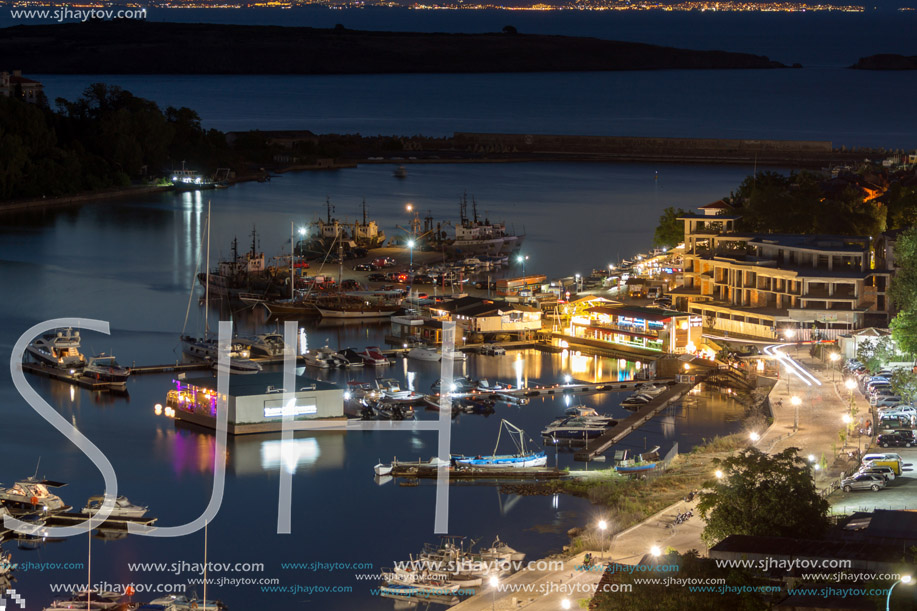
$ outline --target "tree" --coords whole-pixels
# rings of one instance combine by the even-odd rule
[[[507,25],[502,28],[502,32],[505,34],[510,35],[516,35],[518,32],[516,27],[511,25]]]
[[[891,281],[890,292],[892,299],[899,310],[917,310],[917,227],[913,227],[900,234],[895,243],[894,252],[897,269]]]
[[[654,234],[654,245],[658,247],[673,247],[684,241],[684,222],[677,219],[688,213],[680,208],[668,207],[663,212],[659,219],[659,223]]]
[[[722,478],[704,484],[707,491],[701,493],[698,511],[707,523],[701,537],[711,547],[726,537],[733,534],[811,539],[820,537],[828,527],[827,513],[829,505],[818,493],[809,467],[796,448],[789,448],[777,454],[769,455],[754,448],[746,449],[726,459],[714,459],[714,464],[723,474]]]
[[[743,569],[718,567],[713,560],[701,557],[694,550],[681,554],[672,551],[644,568],[659,566],[659,571],[611,571],[603,577],[602,583],[630,585],[630,590],[623,594],[621,589],[599,587],[590,607],[602,611],[628,611],[636,609],[652,609],[656,611],[715,611],[721,609],[730,609],[734,611],[755,611],[769,609],[775,598],[773,594],[762,593],[757,586],[763,583]],[[663,578],[676,576],[680,578],[699,580],[694,583],[715,583],[700,580],[723,580],[731,589],[721,593],[717,589],[707,592],[696,591],[691,588],[665,585]],[[658,583],[648,583],[648,576],[659,577]],[[783,594],[779,592],[775,599],[782,598]]]
[[[899,396],[908,403],[912,403],[917,396],[917,374],[910,370],[902,369],[897,369],[892,375],[890,381],[892,390]]]
[[[865,340],[859,343],[856,354],[857,360],[863,364],[867,369],[871,373],[879,370],[886,365],[889,361],[894,360],[896,352],[893,341],[887,337],[873,340]]]

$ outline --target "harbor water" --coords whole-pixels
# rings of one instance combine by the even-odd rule
[[[83,332],[84,353],[114,353],[123,364],[167,364],[180,358],[178,340],[200,256],[207,200],[211,200],[213,226],[212,259],[227,255],[234,235],[243,246],[254,223],[268,257],[288,247],[289,225],[323,213],[326,194],[337,204],[337,216],[355,215],[364,194],[371,214],[389,233],[405,223],[404,202],[411,201],[442,219],[456,216],[459,193],[467,187],[490,214],[525,229],[530,272],[571,273],[589,260],[600,264],[646,247],[661,207],[704,203],[720,196],[744,176],[743,168],[665,167],[654,181],[655,167],[639,165],[521,164],[517,165],[419,167],[400,183],[381,167],[288,175],[265,184],[252,183],[203,194],[166,194],[9,216],[0,231],[0,277],[7,290],[1,305],[0,348],[8,355],[18,337],[34,324],[65,315],[110,321],[111,335]],[[436,435],[429,432],[330,432],[296,435],[295,450],[281,453],[278,434],[232,438],[228,446],[226,492],[218,515],[208,527],[208,559],[212,562],[264,564],[264,571],[210,574],[214,577],[279,580],[273,585],[338,587],[349,591],[270,593],[263,584],[208,586],[208,595],[241,610],[277,600],[277,609],[312,603],[319,609],[392,609],[392,601],[372,595],[379,582],[359,580],[357,574],[373,574],[438,539],[433,530],[435,487],[431,482],[411,487],[375,483],[371,467],[381,459],[428,459],[436,453]],[[26,378],[45,400],[108,456],[118,474],[119,492],[148,507],[160,526],[178,525],[196,518],[206,506],[213,486],[214,433],[186,427],[153,412],[173,385],[172,374],[133,376],[124,395],[96,393],[39,377]],[[449,532],[490,542],[496,535],[535,559],[564,546],[568,529],[594,519],[598,511],[583,499],[503,495],[492,485],[454,485],[450,491]],[[35,473],[68,483],[59,494],[78,508],[89,496],[101,493],[104,482],[90,461],[25,403],[4,372],[0,381],[4,483]],[[204,533],[173,539],[131,538],[92,541],[92,582],[167,588],[180,584],[203,593],[184,564],[204,561]],[[574,354],[549,354],[526,349],[498,357],[472,355],[455,372],[510,383],[551,384],[568,375],[585,382],[631,378],[636,363]],[[539,447],[541,429],[569,405],[581,403],[622,418],[628,413],[618,406],[625,393],[610,393],[576,397],[536,398],[523,407],[499,406],[493,415],[462,414],[453,421],[452,451],[476,455],[492,452],[502,417],[523,428]],[[630,437],[622,448],[638,451],[658,445],[665,451],[677,442],[683,452],[704,439],[738,430],[743,410],[726,396],[709,394],[664,414]],[[19,572],[17,589],[41,606],[54,598],[50,585],[86,582],[87,540],[82,538],[47,543],[35,551],[11,549],[17,562],[83,563],[83,569]],[[382,371],[311,371],[305,374],[338,383],[384,375],[424,393],[439,376],[438,364],[403,359]],[[305,325],[309,346],[356,347],[383,344],[386,323],[333,325],[313,322]],[[293,533],[276,535],[280,469],[293,472]],[[242,335],[273,328],[261,310],[231,312],[215,303],[209,320],[231,318]],[[359,563],[365,570],[283,570],[285,563]],[[192,301],[187,330],[198,334],[203,328],[199,286]],[[604,218],[620,221],[557,223],[558,214],[571,219]],[[570,454],[557,454],[561,468],[572,464]],[[437,417],[421,410],[418,418]]]

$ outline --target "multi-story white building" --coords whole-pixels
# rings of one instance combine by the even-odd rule
[[[781,339],[791,336],[797,341],[819,338],[829,339],[887,318],[889,306],[887,294],[890,271],[873,269],[871,238],[858,236],[763,234],[745,234],[734,231],[738,217],[724,201],[700,207],[701,213],[682,216],[685,226],[685,249],[682,287],[671,292],[678,309],[702,316],[704,327],[725,336]]]

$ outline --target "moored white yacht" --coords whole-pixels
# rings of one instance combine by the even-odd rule
[[[65,483],[42,480],[38,480],[32,477],[18,481],[10,488],[0,488],[0,500],[12,511],[20,510],[33,511],[61,512],[72,508],[66,505],[61,498],[49,492],[48,487],[61,487],[66,485]]]
[[[242,340],[248,343],[250,355],[250,357],[276,357],[284,355],[285,345],[283,334],[270,332],[261,334]]]
[[[99,382],[103,382],[113,386],[122,387],[126,386],[127,381],[130,376],[130,369],[120,366],[113,356],[102,354],[100,356],[90,357],[88,364],[83,369],[81,373],[81,377],[91,379]]]
[[[147,513],[149,507],[134,505],[124,496],[120,496],[115,499],[114,507],[110,515],[115,517],[139,518]],[[94,496],[89,498],[85,507],[83,508],[82,513],[89,515],[94,515],[100,510],[105,498],[104,496]]]
[[[40,363],[62,369],[80,369],[86,364],[85,357],[79,352],[80,342],[80,333],[70,328],[62,330],[58,330],[53,334],[47,334],[33,340],[27,348],[27,352]]]

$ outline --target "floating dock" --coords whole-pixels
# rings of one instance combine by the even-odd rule
[[[679,401],[695,385],[688,383],[676,383],[648,403],[642,406],[633,414],[618,422],[599,437],[588,442],[584,449],[574,454],[574,460],[588,462],[594,459],[622,440],[628,435],[653,418],[660,412]]]
[[[499,469],[462,468],[448,467],[449,479],[524,479],[529,480],[536,479],[557,479],[570,476],[568,472],[554,468]],[[416,465],[402,464],[394,466],[390,475],[396,478],[438,478],[440,468],[424,463]]]
[[[35,363],[23,362],[22,367],[23,371],[35,374],[76,385],[95,391],[124,391],[124,386],[114,386],[107,382],[101,382],[82,377],[77,370],[72,374],[67,370],[63,370]]]

